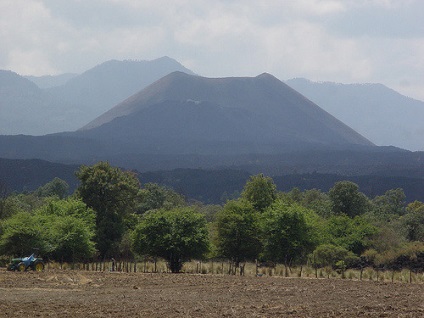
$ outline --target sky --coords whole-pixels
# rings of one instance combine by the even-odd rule
[[[208,77],[253,76],[267,72],[282,80],[302,77],[315,81],[327,81],[343,83],[381,83],[409,97],[424,100],[424,0],[250,0],[83,0],[0,0],[0,69],[11,70],[22,75],[53,75],[70,72],[81,73],[103,62],[113,59],[150,60],[169,55],[197,74]]]

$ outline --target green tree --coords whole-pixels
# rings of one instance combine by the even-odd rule
[[[364,194],[359,191],[358,185],[352,182],[348,181],[340,181],[335,184],[333,188],[330,189],[329,194],[330,199],[332,204],[332,210],[334,214],[345,214],[352,218],[363,213],[367,212],[368,208],[368,202],[367,198]]]
[[[19,201],[17,200],[15,195],[11,195],[2,199],[0,197],[0,220],[9,218],[13,215],[18,212],[23,211],[23,210],[20,206]]]
[[[388,251],[392,249],[397,249],[401,247],[406,241],[405,237],[401,234],[402,230],[397,230],[399,223],[397,222],[394,227],[391,223],[381,224],[376,228],[376,233],[371,236],[366,246],[371,246],[373,250],[377,251],[378,253],[382,253]]]
[[[206,205],[199,204],[198,207],[199,212],[206,216],[205,217],[208,223],[212,223],[216,221],[218,213],[218,212],[222,210],[224,208],[220,205],[214,205],[210,204]]]
[[[217,243],[218,255],[233,261],[237,268],[240,262],[256,259],[261,251],[260,229],[259,218],[259,213],[253,207],[251,203],[242,199],[234,201],[228,201],[222,210],[217,213]]]
[[[0,249],[3,254],[12,255],[27,255],[33,252],[33,248],[38,248],[40,253],[46,257],[60,261],[71,261],[91,257],[95,251],[93,239],[94,233],[94,228],[95,212],[87,207],[83,202],[73,199],[62,200],[56,199],[51,200],[31,213],[25,212],[19,212],[1,222]]]
[[[8,190],[7,185],[0,180],[0,220],[7,217],[11,215],[9,207],[7,205]]]
[[[400,230],[408,241],[419,241],[424,242],[424,203],[418,201],[414,201],[407,206],[407,214],[401,217],[399,221],[400,225]]]
[[[73,198],[61,199],[54,198],[48,200],[44,205],[36,209],[33,213],[36,215],[52,217],[54,216],[59,217],[66,217],[70,216],[83,221],[90,229],[94,230],[95,228],[96,213],[93,209],[88,207],[83,201],[79,199]]]
[[[273,203],[276,199],[276,186],[274,182],[271,177],[266,177],[262,174],[259,174],[251,177],[246,183],[240,196],[250,202],[257,211],[262,212]]]
[[[352,219],[346,215],[337,215],[330,217],[327,221],[327,232],[329,236],[329,243],[338,246],[342,247],[358,255],[370,247],[372,237],[378,233],[378,229],[366,220],[364,217],[358,216]]]
[[[84,220],[71,216],[63,216],[59,217],[55,217],[50,220],[48,230],[43,236],[48,243],[49,249],[48,253],[51,258],[58,261],[73,262],[83,260],[92,257],[96,251],[95,244],[93,240],[94,232],[87,224]]]
[[[133,233],[133,247],[135,252],[141,255],[146,255],[164,258],[168,263],[170,270],[174,273],[180,272],[184,262],[192,258],[202,258],[209,249],[209,240],[205,217],[193,209],[188,207],[181,207],[170,210],[157,210],[146,213],[140,223],[135,229]]]
[[[421,271],[424,266],[424,242],[408,242],[399,248],[390,250],[376,256],[376,263],[381,267],[394,270],[400,270],[404,268],[407,268],[414,271]]]
[[[30,213],[36,209],[44,205],[48,198],[40,197],[33,194],[35,193],[13,193],[6,198],[6,203],[7,209],[11,209],[8,211],[8,215],[12,215],[16,212],[23,211]]]
[[[301,202],[302,206],[312,210],[317,214],[322,217],[327,218],[332,215],[332,207],[331,202],[328,195],[320,190],[316,189],[312,189],[304,191],[303,198]]]
[[[360,261],[359,257],[355,256],[352,252],[342,247],[329,244],[324,244],[318,246],[310,256],[310,261],[315,268],[325,267],[338,268],[344,272],[345,269],[350,267],[354,265]]]
[[[101,257],[109,257],[118,252],[118,246],[126,229],[125,226],[125,218],[134,211],[136,202],[136,197],[140,187],[139,182],[134,174],[111,166],[105,162],[100,162],[92,166],[82,166],[76,174],[81,183],[77,190],[77,194],[88,206],[96,211],[96,233],[95,240]]]
[[[399,188],[386,191],[384,195],[380,196],[376,196],[372,201],[373,213],[378,221],[390,221],[399,217],[405,214],[405,207],[406,203],[405,201],[406,197],[402,189]]]
[[[42,237],[45,248],[44,254],[50,258],[59,261],[72,262],[89,258],[93,256],[95,251],[95,244],[93,240],[95,231],[95,219],[96,215],[94,209],[88,208],[85,203],[80,200],[71,198],[61,200],[54,198],[48,200],[44,205],[34,211],[34,215],[43,225]]]
[[[166,187],[161,186],[155,183],[147,183],[139,192],[137,196],[138,205],[136,209],[137,213],[142,214],[150,210],[159,209],[170,209],[181,206],[185,206],[185,201],[184,197],[177,193],[173,190]]]
[[[39,248],[41,252],[44,252],[46,248],[43,238],[43,233],[45,229],[41,220],[27,212],[19,212],[0,223],[0,254],[14,256],[26,256],[32,253],[34,248]]]
[[[41,187],[40,187],[35,191],[35,195],[39,196],[40,197],[45,197],[56,196],[61,199],[65,198],[67,195],[69,190],[69,186],[67,182],[61,179],[56,177],[50,182]]]
[[[282,263],[286,266],[286,270],[292,262],[304,258],[314,248],[314,237],[312,229],[308,224],[306,218],[307,209],[297,204],[293,204],[289,205],[283,202],[277,202],[273,205],[263,214],[262,219],[264,246],[264,256],[267,260],[271,260],[275,262]]]

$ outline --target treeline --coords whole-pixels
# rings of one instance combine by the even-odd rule
[[[260,174],[250,177],[239,196],[221,205],[205,205],[200,202],[187,202],[183,196],[171,189],[150,182],[141,187],[135,173],[111,166],[104,161],[92,166],[81,166],[76,175],[80,183],[73,195],[68,195],[68,185],[58,177],[31,193],[10,195],[0,189],[0,253],[4,258],[29,255],[36,247],[45,259],[58,262],[79,262],[110,259],[130,260],[142,257],[163,258],[172,272],[180,272],[184,262],[193,259],[227,259],[241,272],[246,261],[269,262],[283,264],[287,271],[291,266],[308,264],[316,268],[329,267],[343,272],[349,268],[403,269],[420,270],[424,267],[424,203],[417,201],[406,204],[404,191],[399,188],[388,191],[383,195],[370,198],[361,192],[357,184],[350,181],[337,182],[327,193],[316,189],[303,191],[295,188],[288,192],[279,192],[272,178]]]

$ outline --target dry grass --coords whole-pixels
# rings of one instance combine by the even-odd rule
[[[325,278],[355,280],[360,280],[360,270],[349,269],[343,274],[327,267],[323,268],[315,269],[309,266],[293,267],[286,270],[284,266],[277,264],[276,268],[266,267],[256,268],[255,263],[244,263],[244,276],[261,276],[270,277],[275,276],[279,277],[302,278]],[[415,273],[408,270],[396,271],[377,271],[372,268],[365,268],[362,275],[362,280],[385,282],[416,283],[424,283],[424,272]],[[189,274],[240,275],[240,270],[235,268],[227,261],[192,261],[184,263],[182,272]],[[151,260],[146,261],[135,262],[115,262],[115,271],[120,272],[166,273],[170,273],[165,261],[159,259],[156,263]],[[51,262],[46,264],[46,270],[68,270],[72,269],[90,271],[100,271],[107,272],[112,271],[112,262],[103,262],[84,264],[71,264],[63,263],[63,264]]]

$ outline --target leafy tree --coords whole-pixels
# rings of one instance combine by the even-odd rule
[[[19,203],[16,199],[16,196],[12,195],[9,196],[3,199],[0,199],[0,220],[9,218],[11,216],[18,212],[22,211],[22,210]]]
[[[207,222],[213,223],[211,222],[216,222],[217,217],[219,210],[220,212],[223,208],[223,206],[219,205],[207,204],[209,205],[201,205],[198,207],[199,211],[200,212],[205,215]]]
[[[0,220],[10,215],[10,211],[9,210],[6,203],[6,200],[8,196],[8,189],[5,183],[3,183],[0,179]]]
[[[96,233],[95,240],[101,257],[111,256],[115,253],[118,253],[118,246],[125,231],[125,220],[126,216],[133,212],[135,208],[136,196],[139,190],[139,181],[132,172],[125,172],[118,168],[113,167],[105,162],[100,162],[92,166],[82,166],[76,174],[81,183],[77,190],[78,195],[88,206],[96,211]]]
[[[59,217],[55,217],[49,221],[49,231],[43,235],[48,243],[50,250],[49,256],[54,259],[67,262],[73,262],[89,258],[93,256],[95,252],[95,243],[93,242],[94,232],[87,224],[85,220],[70,216],[63,216]]]
[[[405,201],[406,197],[402,189],[399,188],[386,191],[384,195],[375,197],[372,201],[373,213],[379,221],[390,221],[401,216],[405,214]]]
[[[352,218],[363,213],[367,212],[368,206],[367,198],[364,194],[359,191],[358,185],[352,182],[348,181],[340,181],[335,184],[334,187],[330,189],[329,194],[330,199],[332,204],[332,210],[334,214],[345,214]]]
[[[46,205],[39,208],[32,214],[25,212],[19,212],[2,222],[2,227],[0,239],[0,246],[3,253],[10,255],[27,255],[33,252],[33,248],[38,248],[41,254],[53,259],[67,261],[72,261],[81,258],[91,257],[95,250],[92,238],[94,234],[94,219],[95,215],[93,210],[87,208],[85,204],[77,200],[50,200]]]
[[[378,229],[370,223],[363,217],[358,216],[352,219],[345,215],[337,215],[329,218],[327,221],[327,232],[329,236],[329,243],[338,246],[342,247],[358,255],[359,255],[371,245],[371,239],[378,231]]]
[[[15,193],[10,195],[6,198],[6,202],[11,211],[9,211],[9,215],[11,215],[18,211],[25,211],[29,213],[45,204],[47,198],[37,196],[32,193],[25,193],[15,194]]]
[[[133,231],[127,231],[123,236],[119,244],[119,253],[120,251],[119,257],[126,260],[129,260],[134,257],[132,235]]]
[[[322,217],[327,218],[331,216],[332,209],[331,202],[329,197],[326,193],[320,192],[322,190],[314,189],[304,191],[303,198],[301,202],[302,206],[312,210],[317,214]]]
[[[424,203],[418,201],[414,201],[407,206],[407,214],[401,217],[399,221],[401,231],[404,235],[407,240],[412,241],[419,241],[424,242]]]
[[[41,221],[36,217],[27,212],[19,212],[0,223],[0,254],[6,255],[17,256],[27,255],[33,252],[34,248],[39,248],[41,252],[45,252],[45,243],[42,236],[45,229]]]
[[[96,215],[94,210],[90,208],[81,200],[70,198],[63,200],[54,198],[48,200],[44,205],[34,211],[34,216],[43,224],[44,230],[41,237],[43,240],[45,248],[44,254],[49,257],[58,261],[72,262],[92,257],[95,252],[95,244],[93,240],[95,231],[95,219]]]
[[[54,216],[59,217],[73,217],[82,220],[90,229],[94,230],[95,228],[96,213],[93,209],[88,207],[82,200],[73,198],[64,199],[60,200],[55,198],[49,200],[42,206],[34,211],[35,216],[36,215],[52,217]]]
[[[56,196],[61,199],[65,198],[68,193],[69,189],[69,186],[66,181],[56,177],[50,182],[41,187],[40,187],[35,191],[35,195],[39,196],[40,197],[45,197]]]
[[[241,197],[250,202],[257,211],[262,212],[273,203],[276,199],[276,186],[274,182],[271,177],[266,177],[262,174],[257,174],[259,175],[251,176],[245,185]]]
[[[306,209],[297,204],[288,205],[282,202],[277,202],[273,205],[263,214],[262,219],[264,246],[264,256],[267,260],[271,260],[276,262],[283,263],[287,267],[294,261],[304,258],[314,247],[313,233],[311,228],[307,223],[305,215],[307,213]]]
[[[330,244],[324,244],[318,246],[314,251],[310,257],[310,259],[314,267],[324,267],[328,266],[336,269],[338,263],[343,262],[348,268],[360,259],[355,256],[352,252],[342,247]]]
[[[383,253],[392,249],[397,249],[401,247],[406,241],[400,230],[395,230],[399,226],[399,222],[393,226],[389,223],[379,225],[376,229],[376,233],[371,236],[367,245],[372,247],[372,249],[379,253]]]
[[[399,270],[403,268],[408,268],[411,270],[421,270],[424,266],[424,242],[410,242],[405,244],[400,248],[387,251],[377,256],[377,263],[382,267],[394,270]]]
[[[304,196],[304,194],[299,188],[295,187],[288,192],[277,192],[277,196],[276,200],[287,203],[288,204],[298,203],[299,205],[302,201]]]
[[[173,273],[180,272],[184,262],[192,258],[201,258],[208,251],[209,245],[208,233],[204,216],[193,209],[188,207],[182,207],[169,210],[157,210],[146,213],[140,223],[135,229],[133,235],[133,247],[135,252],[141,255],[146,255],[164,258],[168,263],[169,267]]]
[[[138,204],[137,209],[137,213],[142,214],[150,210],[159,209],[170,209],[181,206],[185,205],[184,197],[177,193],[171,189],[159,185],[154,183],[147,183],[139,192],[137,196]]]
[[[250,202],[242,199],[235,201],[228,201],[222,210],[217,213],[217,243],[218,255],[224,257],[233,261],[238,268],[240,262],[248,260],[253,260],[257,258],[261,250],[259,215]]]

